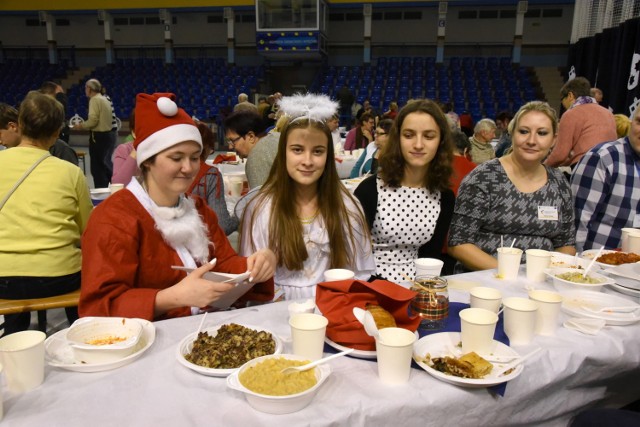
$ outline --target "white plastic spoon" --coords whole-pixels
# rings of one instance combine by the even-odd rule
[[[337,353],[332,355],[301,366],[297,366],[284,368],[281,372],[285,374],[289,373],[305,371],[317,366],[325,363],[330,360],[347,355],[355,350],[352,348],[339,353]]]
[[[380,338],[379,331],[372,314],[368,311],[365,311],[364,323],[364,327],[367,334],[373,337],[380,342]]]
[[[595,313],[611,312],[616,313],[631,313],[640,309],[640,306],[636,305],[637,306],[612,306],[595,309],[583,305],[581,308],[587,311]]]
[[[582,274],[583,277],[587,277],[588,273],[591,269],[595,263],[602,253],[603,249],[604,251],[604,246],[602,246],[589,264]]]

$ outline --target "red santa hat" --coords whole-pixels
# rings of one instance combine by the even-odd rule
[[[136,157],[138,166],[151,157],[181,142],[190,141],[197,142],[202,149],[202,137],[192,118],[182,109],[178,107],[175,101],[176,97],[173,93],[155,93],[151,94],[138,94],[136,98],[135,115],[135,137],[134,146],[137,152]]]

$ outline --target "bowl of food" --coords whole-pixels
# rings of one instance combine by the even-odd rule
[[[303,365],[310,362],[305,357],[289,354],[282,354],[259,357],[246,363],[238,370],[227,377],[227,387],[242,392],[251,406],[258,411],[273,414],[285,414],[299,411],[310,404],[323,382],[327,379],[331,372],[329,365],[325,364],[301,372],[285,373],[280,372],[287,367]]]
[[[545,274],[552,279],[554,287],[559,291],[573,290],[580,289],[585,290],[600,291],[604,285],[616,283],[613,280],[605,276],[591,271],[585,276],[583,269],[567,268],[550,268],[545,270]]]
[[[74,322],[67,332],[66,338],[73,352],[75,358],[79,363],[94,364],[115,362],[132,354],[143,332],[143,324],[135,319],[116,317],[85,317]]]
[[[176,357],[180,364],[198,373],[208,376],[225,377],[235,371],[248,361],[263,356],[282,353],[283,344],[277,335],[262,327],[241,325],[230,323],[206,328],[198,334],[192,333],[185,337],[178,346]]]
[[[640,261],[640,255],[634,253],[609,250],[603,250],[596,260],[596,265],[603,269],[609,268],[613,266],[631,263],[635,263]],[[582,251],[581,257],[589,261],[593,260],[599,251],[596,249]]]

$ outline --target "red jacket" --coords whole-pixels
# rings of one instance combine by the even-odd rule
[[[172,310],[157,319],[153,318],[156,293],[172,286],[184,278],[187,273],[171,269],[171,265],[183,265],[176,251],[164,241],[152,218],[131,192],[125,189],[114,194],[94,209],[82,238],[82,282],[79,309],[80,316],[111,316],[136,317],[151,320],[191,315],[190,306]],[[219,225],[215,214],[199,196],[191,196],[195,201],[196,207],[208,228],[209,238],[213,242],[208,259],[217,258],[215,271],[229,273],[241,273],[247,270],[246,258],[237,255]],[[257,285],[241,300],[270,301],[273,297],[273,280]]]

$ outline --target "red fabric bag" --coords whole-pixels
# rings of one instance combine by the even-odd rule
[[[323,282],[318,284],[316,290],[316,304],[321,313],[328,319],[326,334],[328,338],[337,343],[347,347],[369,351],[375,350],[375,340],[365,332],[363,325],[353,316],[353,308],[358,307],[364,309],[367,303],[379,305],[392,314],[398,326],[415,332],[421,320],[418,316],[409,317],[408,310],[410,301],[416,296],[415,292],[388,281],[382,280],[376,280],[371,283],[355,280],[342,280],[344,281]]]

